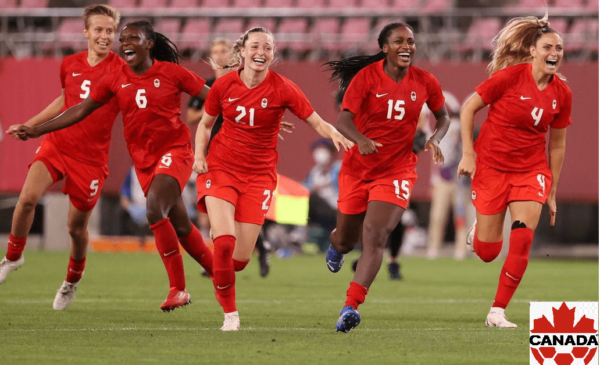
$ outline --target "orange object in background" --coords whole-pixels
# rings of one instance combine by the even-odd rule
[[[100,236],[91,239],[91,246],[94,251],[99,252],[155,252],[157,251],[154,239],[153,237],[147,237],[142,241],[140,237],[130,236]],[[214,246],[210,238],[205,238],[205,242],[210,249],[214,251]],[[181,252],[185,251],[180,247]]]

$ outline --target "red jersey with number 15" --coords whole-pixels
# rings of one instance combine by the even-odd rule
[[[241,172],[253,174],[270,174],[275,176],[278,157],[277,146],[280,123],[286,109],[290,110],[294,115],[303,120],[307,119],[314,111],[310,103],[298,86],[288,79],[270,70],[264,81],[256,87],[249,89],[242,81],[237,71],[225,75],[217,79],[210,90],[204,106],[206,113],[212,116],[223,115],[224,121],[221,129],[211,142],[207,158],[208,168],[211,169],[211,163]]]
[[[52,132],[47,135],[46,139],[52,142],[60,152],[78,161],[95,166],[104,166],[108,164],[109,151],[112,127],[119,111],[117,103],[113,101],[96,110],[81,122],[68,128]],[[111,51],[105,59],[93,67],[87,62],[88,50],[64,58],[61,65],[60,76],[62,88],[64,89],[64,102],[63,112],[69,108],[80,103],[89,96],[92,88],[102,76],[115,72],[124,64],[123,60]]]
[[[191,150],[191,134],[188,127],[180,120],[181,108],[181,93],[185,92],[191,95],[197,95],[205,84],[205,80],[178,64],[155,60],[151,68],[142,75],[135,75],[126,64],[118,71],[101,79],[91,91],[91,96],[94,101],[101,103],[107,103],[115,95],[123,117],[124,133],[128,149],[136,168],[143,169],[153,166],[168,149],[180,146],[188,146]]]
[[[545,149],[547,128],[564,128],[571,124],[571,113],[572,93],[568,86],[555,75],[544,90],[539,90],[532,74],[532,64],[527,63],[507,67],[493,74],[475,89],[489,107],[488,116],[482,127],[474,146],[479,160],[485,164],[498,170],[520,172],[548,166]]]
[[[445,101],[440,84],[433,75],[413,66],[409,66],[407,73],[400,82],[395,82],[384,71],[384,59],[365,67],[353,78],[345,94],[342,104],[342,110],[347,110],[356,116],[353,120],[358,131],[370,139],[383,145],[377,148],[379,152],[363,156],[360,153],[357,145],[344,154],[342,165],[343,172],[363,180],[374,180],[390,175],[414,170],[417,163],[417,157],[413,152],[413,141],[422,107],[426,102],[430,110],[437,111],[444,106]]]

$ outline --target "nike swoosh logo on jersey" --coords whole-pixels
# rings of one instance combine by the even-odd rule
[[[377,92],[376,97],[378,98],[382,97],[388,94],[389,93],[379,94]]]
[[[217,285],[217,289],[222,290],[223,290],[231,286],[231,284],[228,285],[223,287]]]
[[[77,274],[80,274],[84,271],[76,271],[72,269],[69,269],[70,272]]]
[[[531,97],[527,97],[521,96],[520,99],[523,100],[531,99]]]
[[[128,84],[122,84],[121,87],[124,88],[132,84],[130,83]]]
[[[237,98],[228,98],[228,101],[231,102],[239,99],[239,97]]]
[[[72,73],[73,78],[74,77],[80,76],[83,74],[79,73]]]
[[[170,255],[175,253],[176,251],[177,253],[177,250],[173,250],[173,251],[166,253],[163,254],[163,256],[168,257],[166,256],[170,256]]]

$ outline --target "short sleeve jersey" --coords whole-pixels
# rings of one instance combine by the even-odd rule
[[[204,106],[205,112],[212,116],[223,115],[224,121],[220,131],[211,142],[207,158],[209,169],[212,164],[244,173],[257,174],[275,174],[278,159],[277,146],[280,123],[286,109],[290,110],[294,115],[303,120],[308,118],[314,111],[310,103],[298,86],[288,79],[270,70],[264,81],[250,90],[242,81],[238,72],[229,73],[217,79],[210,90]]]
[[[347,110],[355,115],[354,120],[357,130],[368,138],[382,144],[377,153],[361,156],[357,145],[343,155],[342,172],[363,180],[373,180],[395,174],[414,170],[417,163],[417,156],[413,152],[413,141],[422,107],[426,102],[430,110],[437,111],[443,107],[445,101],[440,84],[434,76],[427,72],[409,65],[407,73],[400,82],[395,82],[384,72],[384,60],[369,65],[360,71],[352,80],[345,94],[342,104],[342,110]]]
[[[485,164],[499,170],[519,172],[528,171],[535,168],[543,168],[548,165],[545,150],[547,128],[564,128],[571,124],[571,115],[572,93],[568,86],[555,75],[544,90],[539,90],[532,74],[532,65],[527,63],[507,67],[493,74],[475,89],[489,107],[488,116],[482,127],[474,146],[479,160]]]
[[[95,166],[106,166],[108,161],[112,127],[119,111],[116,101],[107,104],[96,110],[82,121],[71,127],[49,133],[46,139],[52,142],[58,150],[83,163]],[[60,78],[65,100],[63,111],[80,103],[89,96],[91,90],[103,75],[110,74],[120,69],[125,62],[113,52],[109,52],[108,56],[98,64],[92,67],[87,60],[88,52],[84,51],[64,58],[61,65]]]
[[[115,96],[123,117],[124,133],[128,148],[136,168],[143,169],[153,166],[164,153],[173,147],[182,146],[191,146],[191,134],[189,128],[180,120],[181,108],[181,93],[185,92],[191,95],[197,95],[205,84],[205,80],[178,64],[155,60],[150,69],[142,75],[135,75],[126,64],[119,71],[102,78],[91,92],[91,96],[94,101],[101,103],[105,103]]]

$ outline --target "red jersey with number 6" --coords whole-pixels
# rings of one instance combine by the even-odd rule
[[[124,132],[129,152],[137,169],[145,169],[155,164],[166,151],[174,147],[187,146],[191,149],[191,134],[188,127],[180,120],[181,108],[181,93],[185,92],[191,95],[197,95],[205,84],[205,80],[178,64],[154,60],[154,64],[142,75],[135,75],[126,64],[118,71],[101,79],[91,91],[91,96],[94,101],[101,103],[106,103],[115,96],[123,116]]]
[[[363,180],[374,180],[387,176],[414,170],[417,163],[417,157],[413,152],[413,141],[423,103],[427,103],[430,110],[437,111],[443,107],[445,101],[440,84],[433,75],[413,66],[409,66],[407,73],[400,82],[395,82],[384,72],[384,59],[365,67],[353,78],[345,94],[342,104],[342,110],[347,110],[356,116],[353,120],[358,131],[370,139],[383,145],[377,148],[378,152],[364,156],[360,154],[357,145],[344,154],[342,168],[345,173]]]
[[[255,88],[249,89],[240,78],[239,71],[227,74],[217,79],[211,88],[205,103],[205,112],[212,116],[223,115],[224,121],[221,130],[214,138],[210,145],[207,161],[209,170],[212,164],[221,166],[241,172],[250,174],[265,173],[275,176],[278,157],[277,149],[278,135],[282,118],[286,109],[290,110],[294,115],[303,120],[307,119],[314,111],[310,103],[298,86],[288,79],[270,70],[264,81]]]
[[[555,75],[544,90],[539,90],[532,74],[532,64],[527,63],[507,67],[493,74],[475,89],[489,107],[488,116],[482,127],[474,146],[479,160],[485,164],[498,170],[520,172],[548,166],[545,149],[547,128],[564,128],[571,124],[571,115],[572,93],[568,86]]]
[[[49,133],[46,138],[54,144],[60,152],[86,164],[97,166],[106,166],[108,162],[109,150],[111,138],[111,130],[119,110],[116,102],[111,102],[96,110],[81,122],[68,128]],[[87,61],[88,51],[84,51],[64,58],[61,65],[60,76],[62,88],[64,89],[64,103],[63,112],[69,108],[80,103],[89,96],[92,88],[103,75],[116,72],[125,62],[113,52],[109,52],[108,56],[98,64],[92,67]]]

